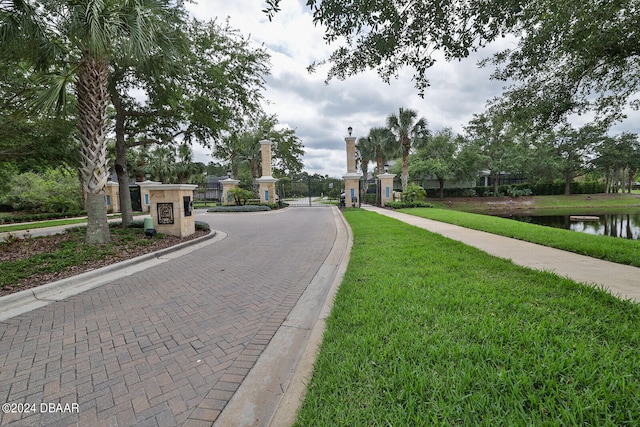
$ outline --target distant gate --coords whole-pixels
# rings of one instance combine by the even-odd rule
[[[277,190],[280,199],[291,207],[328,207],[338,204],[342,185],[341,180],[319,175],[309,175],[305,173],[291,178],[282,179]]]
[[[132,210],[135,211],[142,211],[141,192],[140,187],[137,185],[130,185],[129,188],[131,200]]]

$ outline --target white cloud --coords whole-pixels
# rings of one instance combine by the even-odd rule
[[[460,134],[473,115],[484,111],[487,101],[501,93],[503,83],[490,80],[491,68],[477,69],[477,61],[514,44],[514,38],[504,39],[462,61],[448,62],[441,59],[427,72],[431,85],[425,93],[424,99],[419,97],[411,79],[412,70],[402,70],[398,79],[386,84],[371,70],[343,81],[333,80],[325,86],[326,68],[312,74],[307,73],[307,66],[315,60],[324,59],[334,49],[324,44],[322,28],[314,26],[310,12],[305,0],[282,0],[280,11],[270,23],[263,11],[265,0],[236,0],[224,2],[203,2],[188,6],[197,18],[224,21],[228,15],[231,26],[248,35],[257,46],[263,45],[271,55],[272,70],[266,84],[266,98],[271,102],[264,107],[267,113],[277,115],[281,123],[295,129],[305,146],[304,169],[309,172],[338,177],[346,173],[345,140],[347,126],[353,126],[355,136],[365,136],[371,127],[384,126],[386,117],[400,107],[408,107],[418,111],[419,116],[427,118],[431,131],[449,127]],[[196,153],[199,161],[208,161],[206,150],[197,148]],[[619,129],[630,130],[628,123]]]

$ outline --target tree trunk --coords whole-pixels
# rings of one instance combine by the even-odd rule
[[[129,180],[127,169],[127,164],[126,155],[127,147],[125,139],[125,131],[126,111],[125,111],[118,93],[113,84],[109,84],[109,89],[111,101],[116,111],[115,120],[116,151],[115,168],[119,186],[119,204],[123,227],[130,225],[133,221],[133,214],[130,193],[128,184]]]
[[[381,156],[377,156],[376,163],[376,167],[377,175],[379,175],[384,173],[384,158]]]
[[[129,179],[126,167],[126,144],[123,139],[121,143],[116,139],[116,153],[115,168],[119,186],[119,194],[120,210],[122,221],[122,226],[125,227],[129,225],[133,222],[133,215],[131,199],[129,187]]]
[[[497,173],[492,173],[493,181],[493,194],[494,196],[498,196],[499,184],[499,172]]]
[[[104,189],[102,191],[95,193],[87,193],[86,208],[88,218],[86,234],[86,243],[99,244],[108,242],[110,239],[110,233],[107,218],[107,209],[105,199],[105,192]],[[108,238],[105,240],[105,235]]]
[[[628,177],[628,193],[631,193],[632,191],[633,183],[633,179],[635,175],[635,169],[631,168],[629,168]]]
[[[444,178],[438,177],[437,177],[439,184],[439,198],[443,199],[442,198],[444,197]]]
[[[106,62],[92,58],[86,51],[79,63],[77,86],[78,108],[78,129],[81,142],[81,160],[80,171],[82,178],[82,183],[87,196],[86,206],[88,217],[86,237],[87,243],[94,244],[107,243],[110,239],[104,190],[108,177],[106,141],[107,123],[107,108],[109,97],[107,88],[108,78],[108,67]]]
[[[408,157],[410,148],[410,144],[407,142],[403,143],[403,148],[402,167],[401,182],[403,192],[407,189],[408,183]]]
[[[570,195],[571,193],[571,183],[573,178],[572,173],[568,172],[566,172],[565,175],[565,187],[564,194],[566,195]]]
[[[129,191],[129,175],[127,172],[127,145],[124,139],[124,128],[120,136],[116,130],[116,163],[115,161],[116,174],[118,177],[118,188],[120,203],[120,213],[122,216],[122,226],[126,227],[133,222],[133,208],[131,205],[131,195]],[[118,126],[116,118],[116,129]]]
[[[259,161],[256,160],[258,159],[254,159],[250,161],[250,167],[252,175],[253,180],[252,181],[252,191],[254,194],[259,196],[259,182],[256,180],[261,177],[260,175],[260,171],[261,165]]]

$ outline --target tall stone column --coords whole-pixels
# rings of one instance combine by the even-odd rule
[[[232,179],[230,177],[221,181],[222,187],[222,205],[230,205],[234,204],[234,200],[232,199],[231,195],[228,194],[229,190],[235,189],[240,181]]]
[[[262,177],[257,180],[259,184],[259,195],[261,204],[272,204],[276,203],[275,194],[276,196],[275,187],[276,179],[271,176],[272,170],[271,141],[267,139],[265,134],[265,139],[260,141],[261,147],[262,171]]]
[[[380,189],[381,198],[380,196],[381,206],[384,207],[388,202],[393,201],[393,180],[396,175],[394,174],[385,173],[377,175],[380,182],[381,191]]]
[[[343,176],[345,184],[345,203],[346,207],[361,207],[360,192],[360,179],[362,175],[357,173],[356,168],[355,143],[356,137],[351,137],[352,128],[348,127],[349,136],[345,138],[346,146],[347,168],[347,174]]]

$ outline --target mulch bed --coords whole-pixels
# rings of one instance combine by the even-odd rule
[[[72,266],[63,271],[36,274],[20,281],[20,286],[5,286],[0,289],[0,296],[6,295],[27,289],[34,288],[55,281],[66,278],[109,265],[163,249],[204,236],[210,232],[197,229],[194,234],[186,237],[166,236],[162,239],[154,238],[151,244],[131,247],[130,242],[120,242],[113,238],[111,255],[103,259],[92,260],[79,265]],[[61,234],[43,237],[11,240],[0,244],[0,261],[14,261],[30,257],[39,254],[54,253],[61,243],[76,238],[72,233]],[[145,238],[141,233],[141,238]]]

